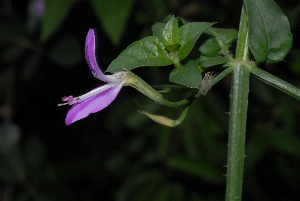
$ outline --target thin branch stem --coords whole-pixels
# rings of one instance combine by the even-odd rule
[[[266,83],[286,93],[291,96],[300,100],[300,89],[281,79],[261,69],[256,67],[252,67],[251,69],[251,73],[255,75],[260,79]]]

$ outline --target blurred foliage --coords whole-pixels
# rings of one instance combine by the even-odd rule
[[[0,135],[0,196],[2,200],[38,201],[65,200],[89,200],[148,201],[172,200],[211,201],[224,199],[226,166],[228,120],[230,77],[226,78],[212,88],[206,96],[194,102],[184,123],[178,127],[168,128],[151,121],[137,111],[138,107],[134,99],[143,104],[148,111],[160,113],[170,117],[177,117],[181,112],[175,109],[166,108],[149,100],[130,88],[124,88],[115,102],[106,109],[67,127],[63,124],[68,107],[57,107],[61,97],[73,93],[77,95],[100,85],[92,76],[84,60],[84,39],[89,28],[98,28],[98,59],[104,69],[131,43],[151,34],[151,26],[156,22],[160,22],[170,13],[190,21],[217,22],[216,27],[237,28],[239,21],[241,1],[235,0],[230,1],[218,0],[209,1],[195,0],[137,0],[117,1],[47,0],[45,10],[40,5],[41,0],[5,0],[0,3],[0,112],[1,116]],[[247,200],[298,200],[300,196],[300,105],[298,101],[252,77],[250,90],[243,198]],[[300,67],[300,18],[300,3],[296,0],[285,1],[276,0],[287,15],[291,24],[294,41],[293,49],[284,62],[273,64],[260,64],[260,67],[299,87]],[[159,68],[150,68],[145,67],[133,71],[151,84],[160,84],[168,82],[169,67]],[[193,59],[200,56],[197,50],[190,55]],[[41,8],[45,15],[40,16]]]

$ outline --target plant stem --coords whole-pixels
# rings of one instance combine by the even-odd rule
[[[300,100],[300,89],[279,78],[261,69],[256,67],[252,67],[251,69],[251,73],[252,73],[258,77],[260,79],[266,83],[276,88],[277,88],[291,96]]]
[[[226,185],[226,201],[232,201],[241,200],[242,194],[243,172],[245,152],[245,140],[246,126],[247,112],[248,102],[249,80],[250,73],[248,67],[245,63],[249,59],[248,40],[248,32],[247,15],[243,5],[241,16],[240,27],[237,47],[236,54],[236,58],[237,62],[235,63],[232,79],[230,105],[229,133],[228,142],[227,174]]]

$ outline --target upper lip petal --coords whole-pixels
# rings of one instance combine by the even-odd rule
[[[119,80],[115,80],[108,77],[101,71],[98,65],[97,59],[96,56],[96,34],[94,29],[90,29],[86,37],[85,46],[85,57],[88,65],[92,73],[96,78],[108,83],[115,82],[119,82]]]

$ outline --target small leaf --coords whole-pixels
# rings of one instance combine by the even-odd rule
[[[114,60],[112,62],[108,67],[107,71],[112,73],[123,70],[123,67],[129,70],[139,67],[144,66],[165,66],[169,65],[174,62],[169,58],[168,53],[164,46],[162,39],[153,36],[149,36],[133,43],[129,46]]]
[[[266,61],[269,63],[273,63],[281,61],[285,57],[289,51],[291,47],[292,43],[292,37],[288,20],[282,11],[276,4],[273,0],[245,0],[244,1],[248,16],[249,30],[249,44],[251,51],[255,58],[259,62]]]
[[[201,55],[200,58],[199,63],[200,61],[200,66],[203,68],[205,68],[213,66],[222,64],[227,62],[228,60],[228,58],[220,56],[210,57],[205,56]]]
[[[45,12],[43,17],[41,35],[41,41],[45,41],[49,39],[57,30],[63,22],[72,7],[78,0],[48,0],[47,2],[46,0],[46,5]]]
[[[107,1],[91,0],[92,5],[107,34],[108,34],[109,39],[110,38],[114,45],[118,45],[121,39],[123,33],[126,27],[127,21],[130,15],[130,13],[134,4],[134,0],[115,0]]]
[[[203,55],[210,57],[214,57],[216,56],[221,52],[221,48],[217,41],[215,37],[212,37],[203,42],[201,46],[199,48],[200,53]]]
[[[202,79],[202,75],[199,69],[198,70],[198,66],[197,62],[190,60],[183,69],[179,69],[177,68],[173,70],[172,71],[169,76],[169,81],[175,83],[179,84],[184,85],[191,88],[197,88],[200,86]]]
[[[215,37],[221,42],[225,45],[230,45],[233,41],[237,39],[238,35],[238,31],[234,29],[225,29],[209,27],[205,32],[207,34],[211,35]]]
[[[173,52],[177,50],[178,48],[179,43],[178,32],[178,24],[177,19],[173,16],[165,26],[163,30],[162,37],[164,43],[166,48],[170,51]]]
[[[158,22],[156,23],[152,26],[153,37],[154,36],[155,36],[159,38],[162,38],[163,31],[165,26],[166,26],[166,23]]]
[[[217,56],[217,55],[222,53],[222,48],[227,51],[233,41],[237,39],[238,35],[238,34],[237,30],[233,29],[225,29],[215,28],[209,27],[205,32],[205,33],[213,36],[215,36],[208,39],[200,46],[199,50],[203,55],[212,57]]]
[[[179,52],[179,56],[181,60],[185,58],[190,52],[194,46],[196,42],[196,41],[200,36],[206,29],[214,24],[215,23],[199,22],[191,22],[193,23],[186,24],[180,27],[179,30],[179,39],[180,45]]]

